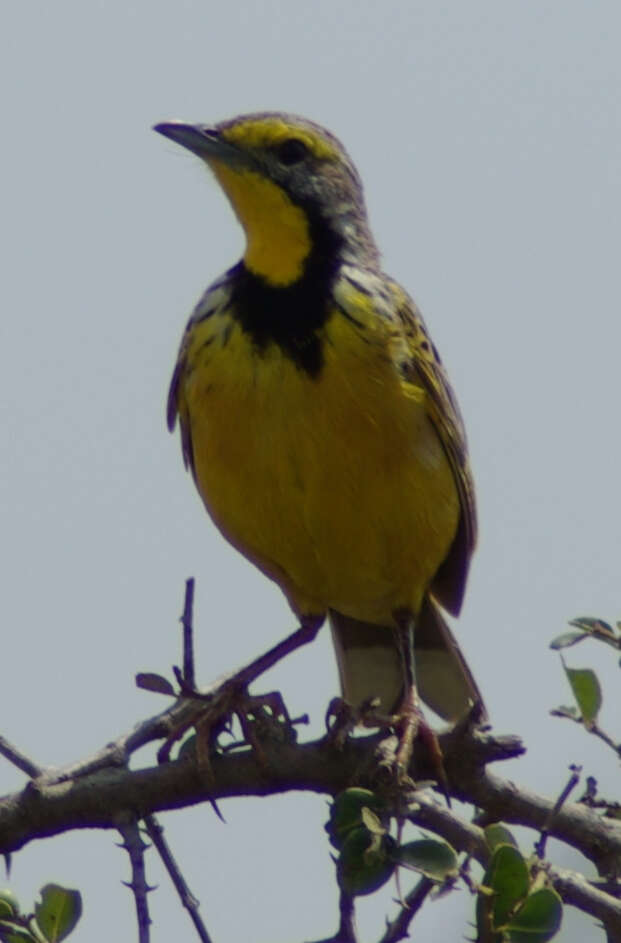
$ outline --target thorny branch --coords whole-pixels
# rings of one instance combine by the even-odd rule
[[[405,896],[404,904],[396,918],[388,924],[385,932],[378,943],[395,943],[408,938],[408,932],[410,924],[423,905],[434,885],[430,879],[422,877],[409,894]]]
[[[132,863],[132,887],[136,901],[141,943],[148,943],[147,881],[144,872],[144,848],[137,824],[144,819],[150,838],[160,853],[202,943],[212,943],[198,912],[198,906],[165,842],[154,815],[158,812],[236,796],[266,796],[294,790],[334,795],[353,784],[376,787],[377,757],[382,749],[382,734],[350,739],[338,748],[330,737],[298,745],[294,735],[283,736],[283,722],[274,716],[272,724],[263,722],[260,735],[261,756],[249,748],[212,754],[209,781],[190,750],[172,762],[129,770],[129,758],[142,746],[170,737],[178,726],[191,724],[196,713],[196,699],[179,697],[169,708],[135,726],[86,760],[61,769],[44,769],[0,737],[0,753],[30,778],[24,789],[0,799],[0,853],[8,855],[32,841],[79,828],[113,828],[121,831]],[[621,868],[621,824],[582,803],[568,803],[566,790],[556,803],[489,772],[486,764],[520,755],[524,749],[518,737],[492,735],[488,729],[462,727],[439,736],[452,797],[479,807],[487,820],[530,827],[574,847],[593,862],[604,881],[589,881],[582,875],[542,863],[561,898],[603,922],[609,940],[621,939],[621,886],[617,881]],[[482,828],[463,819],[428,792],[418,791],[406,814],[409,820],[434,832],[485,867],[489,853]],[[316,635],[316,625],[305,626],[239,671],[218,680],[199,694],[201,702],[212,704],[233,688],[243,689],[286,654]],[[380,943],[392,943],[405,938],[409,924],[431,890],[423,878],[406,898],[406,905],[388,927]],[[192,582],[188,582],[183,616],[184,652],[182,679],[191,687],[194,671],[191,650]],[[356,941],[352,900],[341,896],[340,931],[334,940]],[[433,774],[422,746],[416,752],[412,776],[420,782]]]
[[[144,858],[144,852],[147,847],[142,840],[137,820],[131,814],[127,813],[119,816],[118,829],[123,839],[123,847],[128,853],[131,865],[132,877],[130,882],[123,882],[131,889],[135,899],[138,927],[138,937],[139,943],[149,943],[151,919],[149,913],[147,895],[153,889],[147,885]]]
[[[164,837],[163,829],[154,815],[145,816],[145,826],[148,834],[157,850],[178,894],[182,904],[188,911],[201,943],[212,943],[211,939],[199,913],[199,902],[190,890]]]
[[[355,917],[354,898],[340,889],[339,900],[339,926],[335,934],[329,938],[325,938],[313,943],[357,943],[357,939],[355,923]]]
[[[323,739],[301,745],[276,739],[264,745],[270,768],[263,768],[249,750],[218,756],[213,761],[214,782],[208,789],[197,769],[197,764],[189,757],[163,765],[134,770],[112,766],[78,776],[67,790],[67,774],[59,776],[54,781],[32,780],[22,791],[0,799],[0,851],[5,854],[25,846],[28,842],[78,828],[118,828],[118,816],[130,808],[139,820],[160,811],[186,807],[215,798],[220,800],[235,796],[264,796],[296,789],[333,795],[354,782],[363,783],[378,736],[351,740],[337,753]],[[484,809],[490,819],[541,829],[549,819],[555,803],[482,769],[484,762],[517,755],[523,750],[517,737],[494,738],[487,732],[473,731],[456,757],[448,734],[440,739],[455,797]],[[592,860],[602,874],[614,876],[621,857],[621,825],[578,803],[566,803],[551,820],[548,834],[575,847]],[[456,848],[482,861],[486,852],[483,831],[430,798],[428,802],[417,798],[417,808],[408,816],[414,823],[437,832]],[[563,898],[603,921],[602,910],[621,927],[621,904],[615,897],[575,874],[575,881],[562,880],[557,888]],[[156,729],[154,721],[145,721],[145,729]]]
[[[572,766],[570,778],[557,799],[552,809],[548,818],[541,829],[540,836],[535,845],[535,852],[541,860],[545,857],[546,846],[551,824],[558,813],[579,781],[582,768],[578,766]]]

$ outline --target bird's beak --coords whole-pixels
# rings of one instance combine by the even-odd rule
[[[188,149],[201,158],[207,161],[216,160],[229,164],[239,161],[241,155],[238,149],[223,139],[220,133],[216,128],[199,124],[189,124],[177,121],[159,123],[154,126],[153,130],[169,138],[180,145]]]

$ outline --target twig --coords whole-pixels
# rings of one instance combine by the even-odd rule
[[[357,943],[355,923],[355,917],[354,898],[350,895],[341,890],[339,900],[340,923],[338,933],[336,940],[340,943]]]
[[[193,607],[195,582],[193,578],[188,578],[186,582],[185,596],[183,613],[181,619],[183,630],[183,679],[186,684],[192,688],[195,688],[195,671],[193,637]]]
[[[539,838],[535,844],[534,849],[536,855],[542,860],[545,856],[546,846],[550,828],[556,816],[579,781],[582,770],[581,766],[570,765],[571,775],[567,783],[557,799],[541,829]]]
[[[599,738],[616,753],[617,758],[621,758],[621,746],[594,721],[585,724],[582,716],[575,716],[569,713],[564,709],[555,708],[549,711],[550,715],[559,718],[569,720],[583,727],[588,733]]]
[[[212,943],[211,939],[199,913],[199,901],[191,892],[164,837],[163,828],[153,815],[147,815],[144,820],[147,832],[153,844],[157,850],[168,873],[177,891],[182,904],[187,910],[194,925],[201,943]]]
[[[313,943],[357,943],[357,939],[355,925],[355,915],[354,898],[341,890],[339,898],[339,928],[333,936],[317,941]]]
[[[603,807],[608,807],[610,804],[602,800],[597,799],[598,784],[596,778],[591,775],[586,777],[585,789],[583,795],[577,800],[594,809],[597,803],[601,801]]]
[[[136,818],[128,813],[118,816],[117,827],[123,839],[123,847],[128,853],[130,859],[132,874],[131,882],[122,882],[132,890],[135,901],[138,926],[138,937],[139,943],[150,943],[150,927],[151,921],[148,908],[147,895],[153,888],[148,885],[146,880],[144,860],[144,851],[148,847],[142,840]]]
[[[593,735],[600,739],[616,753],[618,759],[621,757],[621,746],[615,742],[613,738],[604,731],[597,723],[594,722],[589,725],[585,725],[586,729]]]
[[[36,764],[31,760],[20,750],[12,744],[4,737],[0,735],[0,753],[15,766],[31,778],[36,778],[42,774],[43,769]]]
[[[395,919],[387,923],[386,931],[380,939],[378,943],[395,943],[408,938],[408,929],[412,921],[422,906],[435,884],[429,879],[423,876],[405,898],[404,905]]]

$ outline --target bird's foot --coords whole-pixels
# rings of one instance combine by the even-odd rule
[[[300,628],[264,654],[211,687],[209,691],[200,691],[186,681],[179,670],[175,670],[179,688],[180,711],[157,755],[160,763],[168,761],[173,746],[193,727],[196,732],[196,749],[199,765],[208,779],[213,780],[210,755],[218,746],[218,738],[224,731],[230,731],[231,716],[236,715],[242,731],[243,743],[251,746],[259,763],[267,769],[267,759],[260,741],[264,739],[267,727],[273,739],[276,730],[281,743],[285,736],[295,738],[294,725],[309,722],[306,716],[291,720],[281,697],[277,692],[259,696],[250,696],[248,686],[262,674],[291,652],[313,640],[323,621],[323,616],[307,616],[302,619]]]
[[[326,744],[341,750],[349,736],[353,731],[357,722],[355,709],[341,697],[333,697],[329,704],[325,716],[326,735],[325,740]]]
[[[270,765],[263,745],[270,740],[293,742],[296,736],[294,725],[308,722],[308,716],[292,719],[279,692],[272,692],[261,695],[250,695],[247,690],[233,679],[228,679],[212,694],[205,695],[197,691],[191,692],[186,688],[182,695],[191,702],[185,719],[171,731],[158,752],[159,763],[169,761],[172,746],[181,739],[187,731],[193,728],[195,732],[195,745],[197,761],[202,774],[208,782],[213,783],[214,779],[212,757],[218,748],[223,754],[247,745],[251,748],[259,766],[266,771]],[[242,738],[222,747],[217,742],[223,733],[232,733],[232,720],[235,716],[241,729]]]
[[[382,741],[376,751],[381,778],[388,783],[392,782],[396,787],[421,785],[421,780],[412,778],[411,771],[412,758],[416,758],[416,742],[424,745],[427,760],[432,772],[434,779],[442,790],[449,806],[448,783],[443,756],[436,733],[426,720],[420,708],[417,693],[415,689],[406,695],[398,712],[378,725],[392,730],[393,734]]]
[[[394,718],[380,711],[380,698],[370,698],[362,703],[359,707],[355,708],[341,697],[336,697],[331,700],[326,713],[326,741],[338,749],[342,749],[347,739],[356,727],[377,728],[386,728],[392,726]]]
[[[224,746],[223,753],[248,745],[252,747],[258,760],[264,768],[268,766],[262,744],[269,741],[277,743],[295,743],[297,736],[294,726],[309,723],[308,715],[304,714],[299,717],[291,718],[280,692],[275,691],[260,695],[251,695],[245,692],[243,696],[235,701],[232,709],[238,720],[242,731],[243,739]]]
[[[419,706],[416,691],[408,693],[397,717],[395,727],[398,737],[398,744],[394,757],[393,772],[398,783],[412,782],[408,772],[414,751],[414,747],[417,740],[424,744],[430,763],[433,775],[444,795],[450,807],[449,786],[442,751],[436,733],[426,720]]]

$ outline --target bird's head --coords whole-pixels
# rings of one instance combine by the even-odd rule
[[[318,253],[331,258],[366,260],[370,264],[377,262],[377,251],[370,235],[360,178],[345,149],[332,134],[315,123],[293,115],[277,113],[258,113],[238,117],[212,126],[174,121],[156,125],[155,130],[195,153],[210,167],[228,198],[246,234],[247,244],[244,261],[248,269],[272,285],[289,286],[301,278],[309,259]]]

